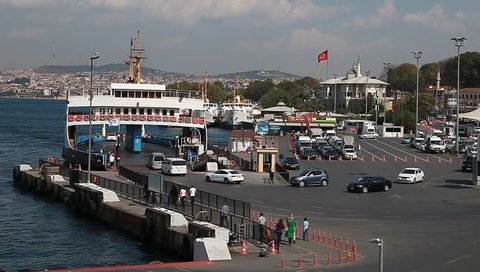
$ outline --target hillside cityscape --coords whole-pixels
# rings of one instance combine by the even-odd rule
[[[90,87],[90,66],[42,66],[35,68],[22,68],[6,69],[0,70],[0,96],[5,97],[38,98],[60,98],[65,97],[67,90],[79,93],[88,91]],[[300,79],[302,77],[296,75],[285,73],[275,70],[266,71],[264,70],[242,72],[214,75],[208,75],[208,80],[212,82],[217,81],[223,82],[228,89],[232,89],[237,75],[242,86],[248,86],[249,82],[253,81],[270,79],[274,82],[289,81]],[[122,64],[112,64],[95,67],[93,67],[93,90],[106,91],[112,82],[125,82],[128,75],[128,67]],[[170,72],[144,67],[142,70],[142,77],[143,83],[158,84],[175,84],[179,82],[199,83],[200,85],[205,79],[205,75],[193,75]]]

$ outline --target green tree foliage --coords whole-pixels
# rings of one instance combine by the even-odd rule
[[[274,87],[276,88],[272,89],[263,95],[260,100],[263,107],[266,108],[275,106],[278,102],[284,102],[287,106],[291,104],[291,100],[290,102],[291,97],[287,91],[281,88]]]
[[[436,85],[436,81],[438,70],[438,63],[430,63],[424,65],[420,68],[419,75],[419,90],[423,90],[425,85],[426,86],[434,86]]]
[[[460,55],[460,88],[476,87],[480,86],[480,52],[467,52]],[[445,60],[442,64],[441,68],[442,85],[454,86],[455,88],[457,85],[457,71],[458,65],[457,60],[457,56]]]
[[[275,85],[271,79],[267,79],[269,80],[261,81],[255,81],[249,84],[249,86],[244,90],[240,93],[247,99],[249,99],[253,101],[260,101],[261,97],[267,93],[275,88]]]
[[[408,91],[413,93],[416,89],[416,65],[407,63],[405,63],[390,69],[389,74],[388,83],[390,84],[391,88],[395,90],[399,90]]]
[[[416,102],[416,99],[414,95],[406,95],[397,101],[397,104],[393,114],[393,120],[395,125],[404,125],[408,129],[415,129]],[[419,97],[418,111],[419,119],[430,114],[434,111],[434,99],[431,95],[426,93],[420,92]]]
[[[215,103],[221,103],[227,100],[228,94],[228,93],[224,84],[220,81],[216,81],[208,85],[208,98],[210,102]]]

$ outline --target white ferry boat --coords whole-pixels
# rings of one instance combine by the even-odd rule
[[[221,112],[222,118],[220,124],[222,127],[235,129],[240,128],[253,128],[254,119],[252,111],[254,106],[252,103],[248,103],[241,99],[240,95],[238,93],[238,76],[237,78],[234,90],[234,96],[233,101],[229,101],[222,104],[221,108]]]
[[[95,143],[97,138],[106,138],[107,131],[124,131],[125,150],[129,152],[142,152],[142,133],[146,126],[162,126],[182,128],[182,133],[178,135],[176,146],[176,153],[187,152],[192,155],[192,161],[201,162],[197,156],[204,154],[207,141],[206,123],[204,117],[204,102],[202,98],[196,96],[195,92],[188,90],[168,90],[164,84],[140,84],[140,61],[143,57],[143,51],[140,46],[140,34],[137,33],[137,48],[133,48],[133,38],[130,50],[130,66],[128,83],[111,83],[110,90],[104,94],[91,92],[78,95],[67,94],[67,99],[65,142],[62,155],[67,163],[79,165],[85,168],[87,167],[89,154],[87,145],[79,139],[89,131],[86,141],[91,143],[90,161],[91,169],[102,170],[106,168],[106,162],[107,158],[104,146]],[[96,131],[102,131],[100,137],[91,135],[92,126]],[[134,74],[133,63],[136,68]],[[136,56],[132,55],[135,50]]]

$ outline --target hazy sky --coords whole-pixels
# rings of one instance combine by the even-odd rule
[[[313,76],[321,74],[325,79],[326,68],[325,62],[321,71],[318,66],[317,57],[320,51],[329,50],[328,76],[334,73],[343,75],[360,56],[363,71],[370,70],[373,75],[379,75],[386,61],[395,64],[416,63],[411,51],[420,50],[424,52],[419,64],[437,61],[457,55],[457,49],[450,40],[453,36],[464,36],[468,39],[460,51],[480,51],[480,0],[324,0],[320,1],[308,0],[77,0],[0,0],[0,68],[23,67],[33,67],[43,65],[89,65],[91,55],[97,51],[101,54],[96,65],[122,62],[128,57],[130,39],[140,29],[142,37],[142,47],[146,49],[144,66],[175,72],[202,75],[206,70],[209,74],[230,73],[262,69],[268,70],[273,69],[304,76]]]

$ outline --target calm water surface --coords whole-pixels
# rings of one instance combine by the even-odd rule
[[[58,268],[71,268],[114,265],[119,263],[142,264],[156,260],[169,261],[175,260],[175,256],[169,256],[165,253],[144,245],[134,237],[126,233],[118,231],[107,225],[75,214],[64,204],[51,201],[20,190],[13,186],[12,170],[17,163],[27,163],[38,168],[38,159],[50,156],[60,157],[63,144],[66,101],[47,100],[0,99],[0,238],[0,270],[15,271],[24,269],[39,270]],[[229,133],[213,129],[212,139],[222,138]]]

